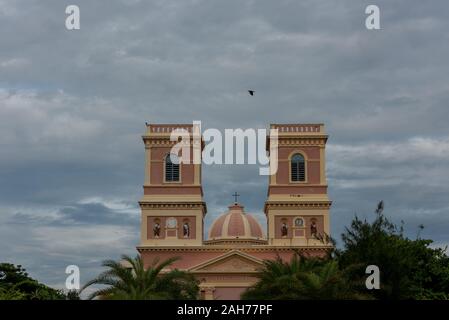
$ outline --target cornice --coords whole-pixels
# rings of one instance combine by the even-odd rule
[[[205,245],[211,246],[222,245],[228,245],[232,246],[246,244],[255,244],[264,245],[268,243],[269,242],[265,239],[258,239],[254,238],[242,239],[216,238],[214,239],[206,240],[202,243]]]
[[[310,202],[300,202],[278,201],[266,201],[265,205],[265,209],[272,208],[278,208],[282,207],[293,208],[302,208],[329,209],[332,203],[332,201],[315,201],[311,200]]]
[[[181,140],[174,141],[170,140],[170,135],[166,136],[142,136],[142,138],[146,146],[153,146],[168,145],[172,145],[179,144],[177,145],[201,146],[204,142],[205,141],[195,139],[191,136],[190,138]]]
[[[205,201],[197,202],[187,202],[189,201],[183,202],[157,202],[139,201],[140,208],[143,209],[203,209],[205,212],[207,208]]]
[[[324,146],[326,143],[328,138],[326,134],[322,136],[317,137],[311,136],[302,136],[300,137],[296,136],[292,137],[286,136],[280,136],[279,135],[277,144],[280,146]]]
[[[335,248],[331,245],[321,245],[304,247],[298,246],[278,246],[266,245],[241,247],[229,246],[223,246],[215,245],[211,246],[207,245],[203,245],[201,246],[193,246],[189,247],[185,246],[156,246],[137,246],[136,248],[138,252],[150,252],[148,251],[157,252],[167,251],[174,252],[221,252],[231,250],[236,250],[244,252],[266,252],[273,251],[277,252],[296,251],[310,252],[325,251]]]

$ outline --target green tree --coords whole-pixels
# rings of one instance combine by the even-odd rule
[[[161,272],[166,268],[172,264],[178,258],[171,258],[161,262],[156,258],[151,265],[145,269],[143,260],[139,256],[132,258],[123,254],[122,260],[130,266],[126,267],[123,263],[112,260],[107,260],[103,262],[103,266],[109,268],[96,278],[90,281],[83,287],[81,291],[92,285],[102,285],[107,287],[95,291],[89,297],[89,299],[97,298],[101,299],[122,300],[154,300],[177,299],[197,299],[199,290],[198,282],[193,275],[186,272],[175,269],[165,272]]]
[[[21,265],[16,265],[8,263],[0,263],[0,300],[61,300],[66,298],[62,291],[54,289],[40,283],[36,280],[31,278],[26,271]]]
[[[252,288],[250,288],[242,294],[242,299],[252,299],[295,300],[300,300],[319,299],[323,300],[348,299],[359,299],[364,297],[352,290],[352,283],[350,279],[346,278],[345,273],[339,270],[337,262],[329,259],[308,258],[294,254],[290,262],[284,262],[279,258],[275,260],[265,260],[263,268],[258,276],[259,280]]]
[[[79,294],[78,290],[72,289],[74,290],[71,290],[67,291],[66,296],[66,300],[81,300]]]
[[[0,300],[26,300],[26,295],[17,290],[9,288],[8,289],[0,287]]]
[[[347,275],[354,279],[358,279],[358,283],[363,284],[366,277],[365,270],[368,265],[377,265],[380,270],[380,290],[371,290],[370,294],[376,299],[447,299],[449,292],[449,258],[440,247],[436,249],[430,247],[432,241],[421,239],[411,240],[404,236],[403,228],[397,226],[388,220],[383,213],[383,202],[379,202],[374,221],[370,222],[355,217],[350,226],[346,228],[345,232],[342,236],[344,246],[343,250],[337,250],[336,255],[341,268],[346,268],[352,271]],[[359,291],[365,290],[359,287]]]

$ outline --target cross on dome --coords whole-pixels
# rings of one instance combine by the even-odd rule
[[[235,197],[235,203],[238,203],[238,198],[240,195],[240,193],[239,195],[236,191],[232,196]]]

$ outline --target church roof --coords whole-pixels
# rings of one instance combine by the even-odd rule
[[[217,218],[212,224],[209,230],[209,235],[208,240],[218,240],[241,239],[264,239],[262,228],[258,221],[251,215],[244,212],[244,207],[237,202],[228,207],[229,210]]]

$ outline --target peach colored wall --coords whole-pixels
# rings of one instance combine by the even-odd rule
[[[193,184],[194,182],[194,165],[192,164],[183,164],[181,165],[182,183],[185,184]]]
[[[258,237],[263,237],[263,232],[260,228],[259,224],[258,223],[253,216],[247,215],[247,218],[250,225],[251,231],[252,234]]]
[[[167,251],[143,251],[141,255],[144,261],[145,266],[148,267],[156,257],[161,261],[173,257],[178,257],[181,259],[174,262],[172,268],[187,269],[222,255],[230,251],[232,249],[226,249],[214,251],[182,251],[176,252],[176,249],[167,249]],[[296,253],[293,249],[287,251],[285,250],[278,250],[274,249],[270,251],[259,251],[249,252],[242,250],[244,252],[261,260],[275,260],[278,256],[285,261],[290,261],[291,257]],[[320,250],[312,251],[304,251],[304,255],[315,256],[324,256],[326,251]]]
[[[164,175],[163,168],[163,163],[161,162],[152,162],[150,166],[150,183],[153,184],[161,184],[163,180],[163,173]]]
[[[240,295],[246,290],[246,288],[238,287],[216,287],[214,293],[214,299],[219,300],[238,300],[240,299]]]
[[[245,234],[245,230],[242,218],[241,219],[240,213],[232,213],[229,220],[228,230],[229,236],[236,236],[243,235]]]
[[[159,146],[161,147],[152,147],[151,150],[151,160],[155,160],[158,161],[164,160],[165,156],[171,151],[172,147],[173,146],[163,146],[165,147]],[[191,148],[190,151],[190,160],[193,161],[193,148]]]
[[[306,184],[307,185],[296,184],[298,185],[284,186],[277,186],[275,185],[269,186],[269,194],[326,194],[327,192],[327,186],[311,187]]]
[[[169,147],[159,147],[153,148],[151,150],[150,181],[151,184],[160,184],[164,183],[164,160],[166,155],[170,152],[171,148]],[[182,184],[194,184],[194,164],[181,164],[180,172],[181,174],[181,180]],[[191,158],[193,157],[193,153],[191,150]]]
[[[208,238],[212,239],[221,235],[221,228],[225,219],[226,219],[226,215],[223,215],[219,217],[210,228],[210,237]]]
[[[164,183],[164,162],[152,162],[150,166],[151,170],[150,171],[150,184],[160,184]],[[181,177],[181,184],[194,184],[194,164],[181,164],[181,171],[180,169]]]
[[[181,259],[174,262],[172,266],[173,268],[186,269],[207,261],[214,258],[222,255],[228,251],[228,250],[210,252],[198,251],[184,251],[176,252],[174,249],[170,251],[144,251],[142,254],[145,266],[149,266],[156,257],[161,261],[173,257],[178,257]]]
[[[163,261],[171,257],[180,257],[181,259],[173,263],[172,268],[187,269],[222,255],[229,251],[231,249],[225,249],[218,251],[211,252],[203,251],[186,251],[176,252],[176,249],[172,250],[168,249],[167,251],[145,251],[141,253],[145,266],[148,267],[156,259]],[[248,252],[244,252],[250,255],[261,260],[273,260],[279,258],[286,262],[290,261],[295,252],[294,250],[276,250],[275,247],[272,251]],[[240,295],[247,289],[244,287],[215,287],[215,290],[213,294],[215,300],[236,300],[240,299]],[[250,279],[256,280],[253,275],[237,274],[227,274],[224,272],[219,275],[221,281],[229,278],[229,282],[234,282],[240,279],[247,281]],[[326,252],[323,250],[303,251],[304,256],[313,256],[320,257],[324,256]],[[208,282],[213,275],[198,274],[197,277],[199,281],[204,281]]]
[[[183,228],[184,220],[187,219],[189,220],[190,231],[190,235],[189,239],[196,239],[196,216],[169,216],[177,219],[178,231],[178,238],[184,239],[183,234]],[[147,216],[147,239],[154,239],[153,227],[155,223],[155,219],[159,219],[161,228],[160,235],[158,239],[165,239],[165,233],[166,219],[169,217],[161,216]]]
[[[200,186],[190,187],[183,187],[183,184],[178,184],[174,183],[169,186],[165,187],[151,186],[145,186],[144,189],[144,195],[165,194],[169,195],[172,194],[193,194],[202,195],[202,190]]]
[[[307,164],[307,171],[308,169],[307,175],[308,183],[315,184],[319,184],[320,182],[320,162],[318,161],[308,161]]]
[[[196,237],[196,217],[194,216],[189,216],[185,217],[177,217],[176,218],[178,222],[178,238],[183,239],[184,239],[183,234],[183,229],[184,221],[188,221],[190,229],[190,235],[189,239],[195,239]]]
[[[164,239],[165,237],[165,231],[166,217],[162,217],[151,216],[147,217],[147,239],[154,239],[153,226],[154,228],[155,223],[155,219],[159,219],[160,221],[160,234],[159,239]]]
[[[287,238],[292,238],[293,232],[292,234],[293,228],[293,216],[275,216],[275,238],[282,238],[281,234],[282,220],[287,220],[288,229]],[[323,216],[317,215],[311,216],[303,216],[305,223],[306,237],[309,238],[311,237],[311,233],[310,228],[312,219],[315,218],[316,220],[317,229],[318,233],[323,233],[324,229],[324,221]],[[301,215],[298,211],[298,216],[302,216]]]
[[[291,147],[279,147],[278,156],[279,161],[279,165],[278,170],[276,176],[276,182],[280,184],[290,184],[290,178],[289,176],[290,172],[290,166],[289,157],[293,151],[299,151],[303,153],[306,157],[306,178],[308,183],[320,183],[320,147],[303,147],[299,148]]]
[[[290,260],[294,254],[294,251],[277,251],[277,252],[273,250],[273,251],[253,252],[251,255],[261,260],[273,260],[279,257],[284,261],[290,261]]]
[[[318,215],[316,216],[308,216],[305,218],[306,228],[306,237],[310,238],[311,236],[311,231],[310,227],[311,225],[311,221],[313,218],[316,219],[317,230],[319,234],[320,233],[323,234],[324,228],[324,221],[323,216],[318,216]]]
[[[285,220],[288,227],[287,238],[292,238],[292,235],[293,217],[289,216],[275,216],[275,238],[282,238],[281,234],[282,221]]]
[[[261,260],[273,260],[277,258],[278,256],[284,261],[290,261],[295,252],[294,250],[288,251],[283,251],[285,250],[279,251],[273,250],[273,251],[251,252],[250,254],[255,257]],[[326,255],[324,251],[320,251],[316,250],[318,251],[305,251],[302,253],[306,256],[317,256],[317,257]]]
[[[318,146],[302,147],[289,147],[281,146],[279,147],[278,156],[279,160],[288,160],[288,158],[291,154],[292,152],[297,151],[304,154],[309,159],[319,159],[320,157],[320,150]]]

